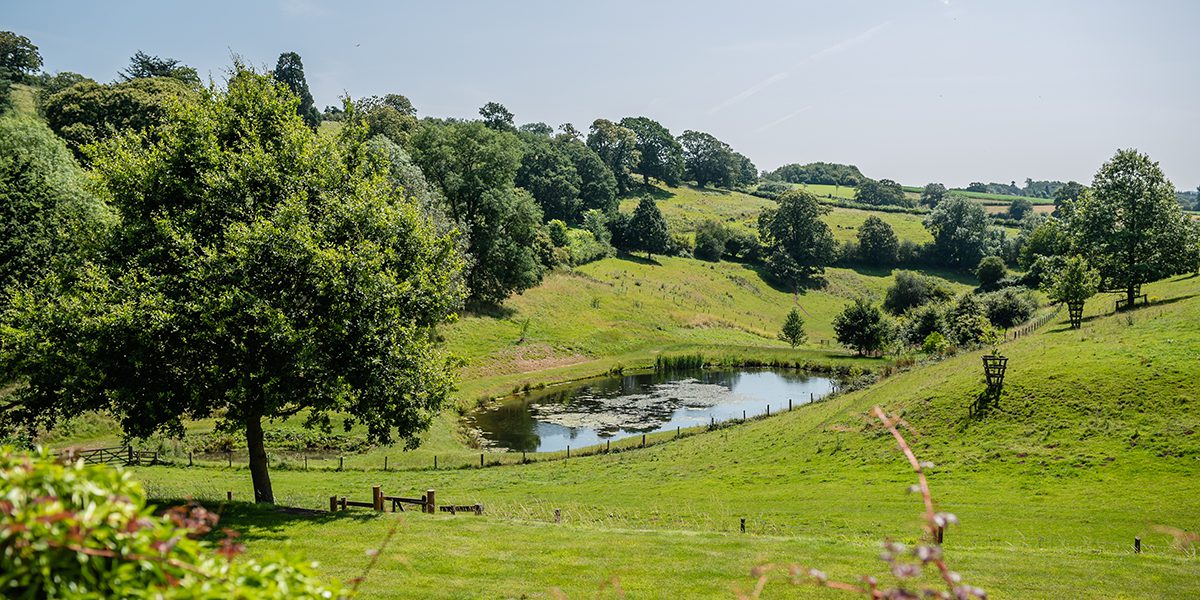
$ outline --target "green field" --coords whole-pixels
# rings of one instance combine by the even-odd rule
[[[757,217],[762,210],[776,206],[776,201],[735,191],[728,191],[706,188],[661,186],[653,188],[657,204],[673,230],[686,233],[694,231],[698,224],[708,219],[715,219],[728,225],[748,231],[756,230]],[[831,211],[823,217],[838,241],[847,241],[856,238],[857,229],[868,216],[877,216],[891,225],[900,239],[923,243],[933,240],[922,224],[922,215],[863,210],[830,206]],[[834,196],[835,186],[803,186],[821,196]],[[854,188],[842,186],[836,190],[836,197],[853,200]],[[637,198],[627,198],[622,202],[621,209],[629,213],[636,206]]]
[[[941,508],[957,514],[962,525],[949,529],[945,546],[950,566],[997,598],[1179,598],[1200,596],[1200,561],[1193,552],[1177,549],[1157,525],[1200,531],[1200,417],[1195,366],[1200,346],[1200,278],[1186,277],[1145,287],[1155,305],[1114,317],[1110,297],[1093,299],[1082,331],[1057,323],[1002,347],[1010,362],[1004,392],[993,404],[972,408],[984,390],[977,352],[914,368],[866,389],[770,418],[629,452],[520,466],[409,472],[276,470],[276,494],[285,504],[320,509],[335,494],[365,500],[373,483],[401,495],[435,487],[442,502],[486,504],[487,516],[375,515],[363,510],[343,516],[308,517],[238,504],[226,508],[226,523],[241,529],[252,554],[283,548],[323,562],[323,572],[342,578],[356,577],[397,519],[401,529],[361,590],[368,597],[551,597],[556,588],[573,598],[594,596],[605,582],[615,580],[629,597],[729,597],[754,585],[748,571],[760,563],[816,565],[837,578],[880,572],[877,543],[885,537],[912,543],[918,530],[918,499],[903,492],[913,478],[891,439],[866,414],[874,404],[905,416],[916,453],[937,465],[930,481]],[[245,469],[150,467],[135,470],[157,498],[222,499],[227,489],[242,499],[251,493]],[[767,587],[766,597],[842,597],[813,588],[784,586],[781,578]],[[1134,556],[1130,547],[1135,536],[1142,537],[1144,554]],[[747,534],[738,533],[738,519],[747,518]],[[553,524],[553,509],[560,509],[564,522]],[[609,588],[599,597],[617,597]]]

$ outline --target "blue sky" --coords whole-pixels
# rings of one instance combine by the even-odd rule
[[[234,53],[255,65],[272,66],[280,51],[300,52],[317,105],[335,104],[344,92],[354,96],[398,92],[409,96],[422,115],[471,117],[485,101],[501,101],[522,121],[571,122],[583,130],[594,118],[645,115],[659,120],[677,134],[693,128],[715,134],[767,170],[788,162],[832,161],[856,164],[869,176],[918,185],[934,180],[962,186],[974,180],[1073,179],[1087,181],[1118,148],[1135,147],[1157,159],[1179,190],[1200,185],[1200,1],[869,0],[756,2],[668,1],[325,2],[316,0],[171,2],[161,1],[84,2],[3,0],[1,28],[25,34],[40,46],[48,71],[73,70],[103,81],[112,80],[136,50],[178,58],[220,81]]]

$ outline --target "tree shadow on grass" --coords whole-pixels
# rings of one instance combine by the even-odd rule
[[[517,312],[515,309],[508,307],[503,304],[479,303],[470,303],[465,307],[466,311],[469,315],[488,317],[496,319],[507,319],[513,317]]]
[[[368,509],[350,509],[333,513],[328,511],[240,502],[193,501],[209,510],[220,514],[220,519],[216,527],[205,538],[211,541],[225,539],[224,528],[238,532],[238,541],[275,540],[286,537],[293,526],[299,522],[321,524],[350,521],[361,522],[377,518],[382,514]],[[192,502],[186,499],[157,499],[152,501],[158,514],[173,507],[187,505]]]
[[[747,270],[753,271],[767,286],[776,291],[787,294],[792,294],[805,295],[808,291],[823,289],[828,285],[828,281],[823,277],[813,277],[801,282],[796,287],[773,276],[767,268],[761,265],[742,263],[742,267]]]
[[[661,266],[660,262],[652,258],[648,258],[624,252],[619,252],[615,258],[619,260],[623,260],[639,264],[653,266]]]
[[[987,416],[993,412],[998,412],[1000,408],[1000,402],[1002,395],[1002,387],[988,387],[980,392],[972,403],[968,408],[968,417],[972,420],[979,420]]]

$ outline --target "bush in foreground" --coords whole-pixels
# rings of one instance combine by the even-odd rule
[[[312,575],[311,566],[287,560],[259,561],[236,557],[242,550],[231,531],[217,544],[197,539],[215,527],[219,517],[198,506],[180,507],[157,516],[146,506],[143,489],[125,472],[102,466],[86,466],[80,461],[63,464],[44,452],[29,455],[5,446],[0,453],[0,596],[13,598],[73,597],[96,598],[279,598],[324,599],[346,596],[340,587],[322,582]]]

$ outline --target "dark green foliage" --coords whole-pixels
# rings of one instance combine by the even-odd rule
[[[527,123],[522,125],[518,128],[518,132],[522,134],[527,134],[539,137],[550,138],[554,133],[554,128],[543,122],[536,122],[532,123]]]
[[[461,260],[450,237],[436,232],[414,203],[399,195],[385,175],[386,167],[366,148],[364,129],[347,125],[339,139],[317,137],[294,112],[294,104],[269,77],[236,65],[227,91],[214,91],[172,113],[170,121],[151,136],[126,133],[97,148],[94,161],[99,185],[120,217],[102,261],[58,274],[35,289],[15,295],[0,328],[0,379],[27,381],[3,416],[5,426],[37,431],[87,411],[106,411],[118,418],[126,435],[182,434],[184,421],[215,417],[221,430],[245,432],[256,501],[273,502],[263,437],[263,421],[306,412],[308,425],[328,429],[332,413],[346,414],[348,424],[363,423],[372,442],[402,440],[412,447],[437,414],[452,388],[454,362],[439,348],[434,327],[450,320],[462,303]]]
[[[161,124],[173,106],[195,100],[199,94],[189,86],[176,79],[164,77],[134,79],[126,82],[105,85],[84,81],[52,95],[45,100],[44,111],[47,122],[53,131],[68,142],[69,146],[80,155],[82,146],[103,141],[124,131],[139,131]]]
[[[82,461],[62,463],[45,453],[23,455],[8,447],[0,449],[0,479],[8,490],[20,492],[8,494],[0,518],[0,530],[5,532],[6,551],[0,554],[0,587],[7,598],[157,598],[166,600],[203,598],[290,599],[314,600],[339,597],[347,591],[322,582],[313,575],[310,565],[276,557],[257,559],[236,556],[244,549],[229,532],[217,542],[201,540],[218,525],[219,516],[198,505],[174,508],[163,513],[146,504],[146,493],[128,474],[106,466],[84,466]]]
[[[981,290],[991,290],[996,288],[999,283],[1007,274],[1007,270],[1003,259],[997,256],[988,256],[981,259],[975,270],[975,274],[979,282]]]
[[[689,179],[695,181],[697,186],[702,187],[712,183],[720,187],[731,188],[738,179],[741,169],[741,164],[729,146],[708,133],[687,130],[678,138],[682,147],[685,164],[685,176]]]
[[[717,221],[709,219],[704,221],[698,225],[695,234],[695,245],[694,256],[699,259],[711,261],[718,261],[726,253],[726,244],[731,234],[728,227]]]
[[[766,180],[761,182],[753,192],[756,195],[772,199],[776,199],[784,193],[792,189],[792,186],[783,181],[773,180]]]
[[[1080,184],[1074,181],[1070,181],[1055,191],[1053,195],[1054,203],[1054,215],[1064,219],[1069,219],[1074,209],[1075,204],[1085,192],[1087,188]]]
[[[316,107],[305,77],[303,64],[300,56],[294,52],[280,53],[275,70],[271,73],[275,80],[285,85],[299,101],[296,111],[310,128],[316,129],[320,124],[321,116]]]
[[[94,80],[78,73],[64,71],[51,75],[43,73],[39,78],[37,86],[37,101],[39,110],[44,112],[46,103],[50,96],[80,83],[89,82],[95,84]]]
[[[429,180],[437,184],[445,196],[447,213],[466,235],[468,252],[473,262],[467,276],[470,298],[473,303],[494,304],[515,293],[532,287],[541,281],[542,269],[533,246],[542,223],[542,214],[532,196],[527,192],[514,190],[514,182],[522,152],[522,144],[514,133],[489,129],[480,121],[438,124],[430,122],[418,130],[411,140],[414,158]]]
[[[705,359],[703,354],[696,354],[665,356],[661,354],[656,356],[655,367],[656,372],[685,371],[702,369],[705,365]]]
[[[833,325],[838,342],[862,355],[879,351],[887,344],[892,334],[892,326],[887,317],[879,307],[862,298],[858,298],[834,318]]]
[[[33,284],[56,266],[65,267],[92,256],[104,233],[112,224],[112,214],[103,203],[87,191],[85,176],[64,144],[41,122],[33,118],[11,114],[0,116],[0,308],[4,305],[5,292],[11,287]]]
[[[995,327],[1006,329],[1024,323],[1033,317],[1038,307],[1038,303],[1028,289],[1020,287],[1007,287],[985,295],[981,298],[984,304],[988,319]]]
[[[940,259],[947,264],[962,268],[977,264],[984,255],[988,245],[988,227],[989,219],[982,205],[960,196],[950,195],[936,207],[925,221],[925,226],[933,236],[935,251]]]
[[[1007,217],[1012,220],[1019,221],[1023,219],[1027,216],[1033,213],[1034,208],[1032,202],[1024,198],[1016,198],[1011,202],[1007,212]]]
[[[739,186],[749,186],[758,181],[759,176],[758,169],[749,158],[734,151],[733,155],[737,168],[737,174],[735,180],[735,184]]]
[[[930,303],[940,303],[952,297],[952,290],[939,279],[911,271],[897,271],[893,283],[886,292],[882,306],[893,315],[901,315],[914,308]]]
[[[884,206],[889,205],[911,207],[914,203],[907,198],[901,186],[894,181],[887,179],[876,180],[865,179],[856,186],[855,199],[859,202],[874,206]]]
[[[123,71],[119,73],[122,80],[126,82],[136,79],[151,78],[171,78],[193,87],[198,87],[201,82],[196,69],[185,65],[176,59],[153,56],[139,50],[130,60],[130,65]]]
[[[914,346],[921,346],[931,334],[937,333],[944,336],[946,329],[946,305],[939,303],[926,303],[911,309],[905,315],[902,333],[905,342]]]
[[[563,135],[557,141],[565,155],[569,156],[579,178],[579,197],[582,211],[598,210],[607,215],[615,214],[618,210],[617,183],[613,173],[597,153],[588,146],[573,137]]]
[[[516,185],[530,192],[539,205],[546,219],[559,219],[572,223],[579,222],[582,210],[582,203],[579,197],[581,181],[572,158],[567,152],[563,143],[544,137],[525,134],[525,151],[515,178]]]
[[[795,164],[785,165],[765,175],[765,178],[795,183],[821,184],[855,186],[866,179],[856,166],[831,163],[817,162],[803,165]]]
[[[896,263],[897,259],[899,244],[898,238],[890,225],[878,217],[873,215],[868,217],[858,229],[857,236],[859,258],[864,262],[871,265],[888,266]]]
[[[751,231],[731,230],[725,244],[725,252],[728,257],[749,262],[756,262],[760,260],[762,251],[761,244],[756,233]]]
[[[834,260],[836,247],[834,239],[826,223],[819,218],[830,209],[820,205],[815,196],[805,190],[792,190],[779,197],[779,208],[766,210],[759,215],[758,228],[768,266],[774,276],[787,285],[794,287],[816,275],[824,273],[824,268]]]
[[[497,102],[489,102],[479,109],[479,113],[482,118],[483,122],[487,127],[496,131],[515,131],[514,119],[514,115],[503,105]]]
[[[1133,150],[1121,150],[1109,161],[1105,163],[1095,177],[1090,192],[1083,195],[1075,205],[1071,221],[1071,228],[1077,249],[1100,272],[1102,289],[1124,291],[1131,306],[1141,285],[1180,272],[1180,257],[1187,255],[1187,232],[1185,220],[1175,199],[1174,189],[1157,164],[1146,155]]]
[[[921,193],[920,204],[932,208],[937,206],[946,196],[948,192],[944,184],[938,183],[929,183],[923,189]]]
[[[632,173],[638,166],[641,160],[638,144],[638,137],[633,131],[605,119],[597,119],[591,126],[587,139],[587,144],[608,168],[614,178],[618,195],[626,195],[633,186]],[[600,208],[597,206],[589,206],[589,208]]]
[[[804,327],[804,321],[797,308],[793,307],[788,314],[779,336],[781,340],[789,343],[792,348],[796,348],[800,344],[804,343],[807,337]]]
[[[639,157],[636,171],[643,176],[644,182],[648,184],[651,177],[673,186],[678,185],[684,173],[684,157],[682,147],[669,130],[656,121],[645,117],[628,117],[620,120],[619,125],[628,129],[636,134]]]
[[[1018,264],[1024,268],[1029,269],[1039,257],[1048,257],[1064,255],[1069,249],[1070,241],[1062,220],[1052,217],[1041,221],[1026,235],[1019,254]]]
[[[376,135],[368,140],[368,149],[383,161],[388,180],[397,192],[416,202],[421,210],[440,232],[449,234],[455,226],[445,212],[445,200],[438,188],[427,181],[424,174],[407,151],[384,136]]]
[[[611,242],[612,234],[608,227],[608,218],[604,212],[596,209],[590,209],[584,212],[582,222],[582,228],[592,234],[595,240],[603,244],[607,245]]]
[[[974,294],[967,292],[959,300],[945,315],[946,337],[958,346],[972,346],[981,342],[988,331],[989,323],[985,307]]]
[[[644,251],[649,258],[654,254],[666,254],[672,245],[666,221],[654,200],[649,197],[643,197],[640,201],[628,223],[626,236],[626,241],[630,249]]]
[[[32,76],[41,69],[43,62],[38,47],[26,37],[11,31],[0,31],[0,78],[5,78],[18,82],[26,82],[31,81]]]

